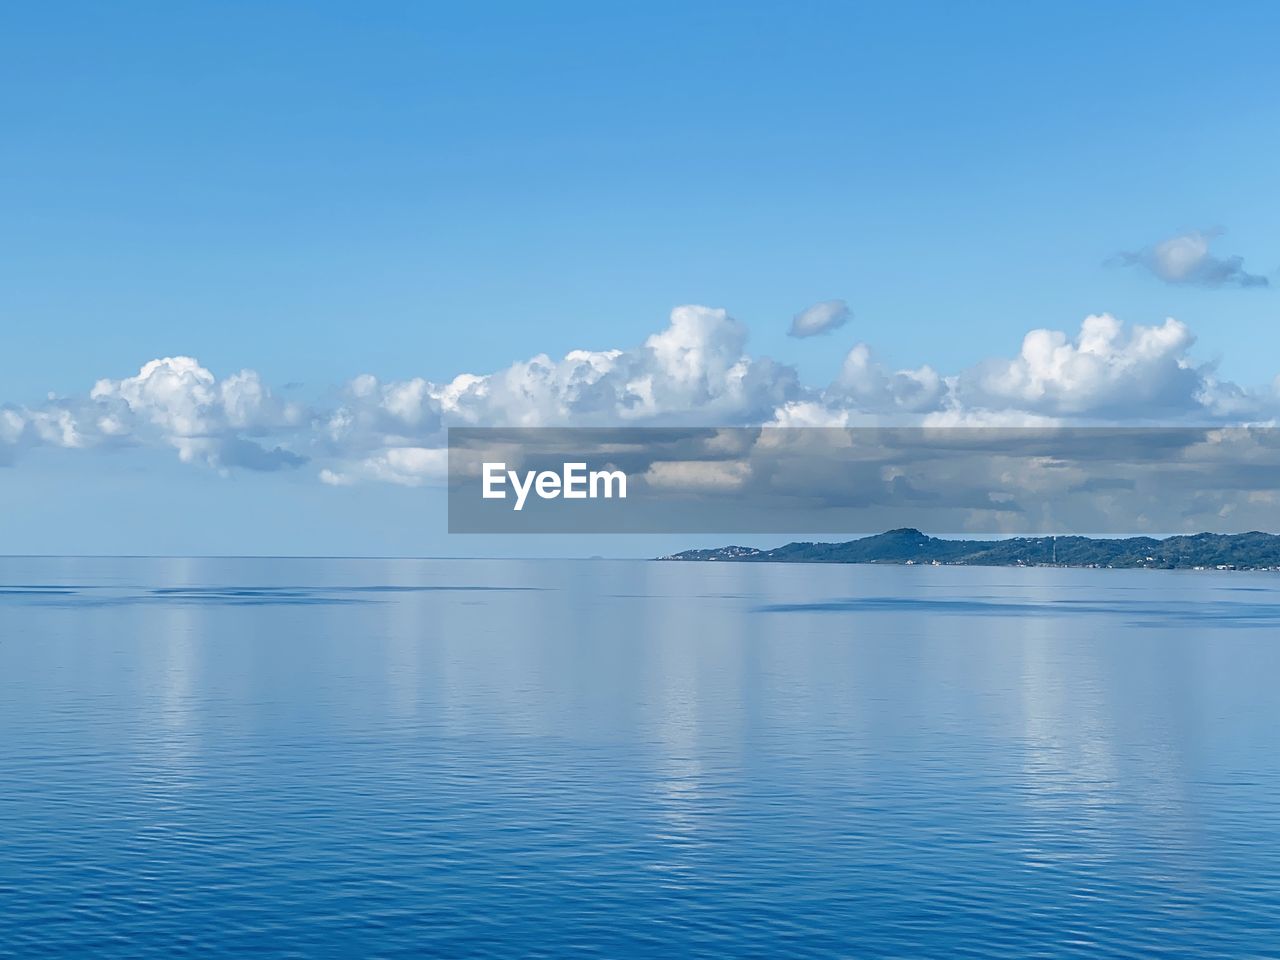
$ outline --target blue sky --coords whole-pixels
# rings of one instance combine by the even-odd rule
[[[87,395],[97,380],[131,378],[150,359],[188,355],[221,378],[249,368],[282,400],[333,410],[350,379],[368,372],[384,383],[490,373],[540,353],[633,348],[667,325],[670,310],[685,303],[724,308],[749,331],[746,352],[792,366],[806,385],[832,382],[854,342],[866,342],[887,371],[930,366],[948,376],[1017,353],[1029,329],[1077,331],[1085,315],[1109,313],[1128,325],[1158,325],[1173,315],[1197,338],[1186,354],[1244,389],[1264,387],[1280,372],[1275,272],[1280,266],[1276,34],[1280,6],[1247,4],[642,4],[24,4],[0,14],[0,82],[6,145],[0,153],[0,324],[0,402],[19,410]],[[0,496],[22,507],[0,522],[0,552],[473,553],[442,537],[438,496],[421,486],[316,483],[319,462],[268,474],[182,462],[162,449],[29,450],[0,471]],[[1104,262],[1197,231],[1272,286],[1169,282],[1147,268]],[[791,318],[810,303],[845,299],[853,319],[824,337],[789,338]]]

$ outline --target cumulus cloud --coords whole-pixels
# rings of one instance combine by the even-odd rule
[[[794,316],[789,332],[790,337],[805,338],[830,332],[842,326],[852,317],[852,313],[844,300],[832,299],[813,304]]]
[[[220,380],[192,357],[179,356],[156,359],[144,364],[136,375],[119,379],[101,379],[90,392],[88,402],[68,408],[71,416],[81,422],[92,441],[160,442],[175,448],[183,462],[202,462],[219,469],[238,468],[269,472],[305,464],[306,456],[278,444],[266,446],[260,438],[295,432],[305,421],[305,412],[299,405],[279,400],[261,381],[257,373],[246,369]]]
[[[1171,318],[1159,326],[1136,326],[1128,330],[1115,318],[1105,314],[1086,317],[1074,339],[1059,331],[1039,329],[1026,334],[1019,355],[1009,360],[990,360],[959,376],[955,386],[956,401],[964,408],[1009,409],[1055,416],[1150,417],[1199,411],[1204,375],[1186,356],[1195,338],[1184,324]]]
[[[889,369],[861,342],[850,349],[835,380],[824,387],[802,385],[795,368],[747,352],[747,330],[723,309],[686,305],[673,310],[665,327],[630,349],[574,350],[557,359],[541,354],[487,374],[463,373],[441,383],[421,378],[385,381],[370,374],[356,376],[325,401],[306,405],[280,398],[250,369],[220,377],[190,356],[164,357],[147,362],[134,375],[100,381],[85,395],[50,400],[34,407],[0,406],[0,464],[13,463],[30,446],[78,449],[131,446],[169,447],[184,461],[222,470],[279,471],[314,464],[318,480],[333,487],[371,481],[411,485],[440,481],[446,473],[446,432],[456,426],[840,426],[895,424],[1008,426],[1074,422],[1257,422],[1280,414],[1280,383],[1255,391],[1219,378],[1212,367],[1193,361],[1194,335],[1178,320],[1128,327],[1108,314],[1087,317],[1075,333],[1040,328],[1027,334],[1017,352],[945,374],[931,366]]]
[[[420,379],[385,383],[368,374],[352,380],[345,390],[342,403],[326,416],[320,441],[330,456],[362,454],[353,475],[404,483],[422,482],[436,477],[438,468],[427,458],[397,451],[442,447],[448,425],[496,425],[519,427],[567,425],[598,426],[700,422],[716,425],[737,425],[767,420],[780,405],[803,394],[795,369],[766,358],[751,358],[746,352],[747,329],[724,310],[698,306],[681,306],[672,311],[668,325],[631,350],[573,350],[557,361],[543,354],[488,375],[462,374],[442,385]],[[334,474],[350,478],[352,470]]]
[[[774,424],[802,426],[849,426],[879,422],[943,425],[1041,425],[1056,422],[1185,422],[1255,421],[1276,415],[1280,384],[1254,391],[1219,378],[1211,365],[1198,363],[1191,357],[1196,338],[1184,324],[1172,317],[1157,325],[1126,326],[1110,314],[1087,316],[1076,333],[1040,328],[1027,333],[1016,356],[990,358],[946,376],[930,366],[897,370],[883,367],[867,344],[856,344],[847,354],[836,380],[823,391],[814,391],[775,410]]]
[[[160,445],[174,448],[182,461],[203,463],[218,469],[238,468],[259,471],[273,471],[302,465],[308,458],[289,446],[307,420],[300,405],[279,401],[253,371],[243,371],[220,380],[192,358],[179,356],[148,361],[134,376],[100,380],[85,396],[66,398],[53,397],[37,408],[6,407],[0,410],[0,462],[12,461],[20,449],[37,446],[79,449],[135,445]]]
[[[1151,246],[1138,251],[1120,253],[1114,259],[1115,263],[1143,268],[1167,283],[1208,287],[1236,286],[1241,287],[1269,287],[1268,277],[1247,271],[1241,256],[1215,256],[1210,249],[1212,241],[1222,234],[1220,230],[1204,231],[1190,231],[1170,237]]]
[[[919,413],[936,409],[945,397],[946,385],[934,369],[926,365],[914,370],[887,371],[875,360],[869,347],[859,342],[846,356],[837,379],[828,390],[826,395],[828,402],[837,407],[853,405],[866,412],[898,412]]]

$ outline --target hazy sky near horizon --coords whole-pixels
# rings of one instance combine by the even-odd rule
[[[843,422],[902,415],[958,422],[1027,418],[1159,422],[1275,419],[1280,368],[1280,193],[1276,189],[1279,6],[1272,3],[694,4],[124,3],[16,4],[1,14],[0,289],[0,553],[648,553],[552,540],[533,548],[445,538],[442,495],[429,483],[449,423],[668,422]]]

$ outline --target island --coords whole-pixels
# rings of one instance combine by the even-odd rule
[[[1136,537],[1117,539],[1098,539],[1081,536],[1051,536],[980,540],[943,539],[927,535],[910,527],[843,542],[793,542],[770,550],[739,546],[688,550],[656,559],[667,561],[706,561],[956,565],[985,566],[1046,566],[1092,568],[1122,568],[1280,571],[1280,536],[1259,532],[1226,535],[1205,533],[1164,538]]]

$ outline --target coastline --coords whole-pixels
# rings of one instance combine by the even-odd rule
[[[1256,531],[1239,534],[1203,533],[1165,537],[1095,538],[1076,536],[1016,537],[999,540],[952,540],[929,536],[911,527],[841,542],[795,541],[769,550],[733,545],[716,548],[687,550],[653,559],[680,562],[756,562],[939,566],[1030,567],[1070,569],[1157,569],[1164,570],[1280,572],[1280,536]]]

